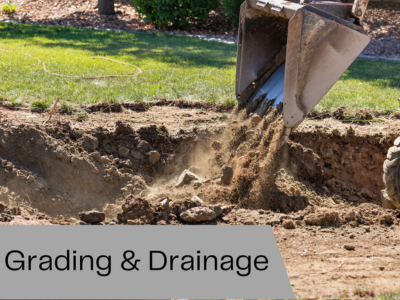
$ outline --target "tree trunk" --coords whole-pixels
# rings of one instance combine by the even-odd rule
[[[113,15],[115,14],[114,5],[114,0],[98,0],[98,10],[100,15]]]

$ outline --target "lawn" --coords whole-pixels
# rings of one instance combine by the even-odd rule
[[[100,31],[85,29],[18,24],[0,23],[0,98],[15,104],[23,103],[36,107],[47,107],[57,98],[62,103],[72,103],[87,104],[106,101],[117,102],[147,101],[156,98],[178,99],[219,103],[236,103],[234,92],[236,57],[236,45],[205,41],[188,37],[156,34]],[[369,108],[381,111],[393,111],[397,109],[400,95],[400,62],[360,59],[356,61],[319,104],[316,110],[333,109],[342,105],[352,108]],[[101,56],[138,66],[144,72],[136,77],[122,77],[90,80],[56,77],[44,72],[40,63],[26,53],[38,58],[45,63],[48,70],[55,73],[80,76],[124,75],[137,73],[133,66],[117,64],[109,61],[89,59],[94,56]]]

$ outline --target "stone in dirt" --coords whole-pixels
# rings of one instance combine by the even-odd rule
[[[159,152],[154,150],[152,152],[151,150],[148,154],[150,164],[153,165],[157,163],[160,159],[161,156]]]
[[[220,150],[222,146],[221,142],[215,141],[213,141],[213,143],[211,145],[214,150]]]
[[[349,251],[354,251],[355,250],[355,246],[354,245],[346,244],[345,243],[344,248]]]
[[[220,205],[210,205],[209,208],[215,212],[217,218],[218,217],[223,213],[223,211]]]
[[[205,206],[205,202],[200,198],[198,196],[194,195],[191,200],[192,201],[193,201],[196,206],[196,207]]]
[[[233,176],[233,170],[231,166],[224,166],[222,169],[223,174],[222,175],[220,181],[221,179],[221,184],[228,185],[231,183]]]
[[[304,217],[304,221],[306,225],[317,226],[331,225],[336,226],[340,224],[339,214],[336,211],[327,209],[322,209],[318,210],[314,213],[309,214]]]
[[[282,224],[282,226],[286,229],[295,229],[296,227],[296,225],[294,221],[292,220],[284,220]]]
[[[142,217],[148,218],[150,220],[154,219],[153,209],[150,203],[145,199],[132,196],[134,195],[129,195],[125,200],[125,202],[122,206],[123,212],[118,214],[117,218],[120,222],[125,223],[130,220],[138,219]]]
[[[118,153],[119,155],[124,158],[128,157],[128,156],[130,152],[130,151],[127,147],[123,146],[121,146],[120,148],[119,146]]]
[[[192,208],[196,207],[196,205],[194,201],[187,199],[183,199],[185,200],[180,200],[172,202],[171,207],[171,212],[177,216],[181,215],[184,212]]]
[[[105,213],[93,210],[91,211],[83,212],[79,213],[79,217],[81,221],[92,224],[97,223],[103,222],[105,219]]]
[[[83,137],[83,141],[82,146],[86,149],[90,150],[94,150],[98,147],[99,143],[97,138],[93,136],[88,134],[84,134]]]
[[[214,211],[206,207],[195,207],[184,212],[180,215],[180,219],[186,222],[191,223],[196,223],[213,221],[216,217],[216,215]]]
[[[192,172],[191,172],[188,170],[184,170],[180,176],[175,187],[178,188],[191,183],[192,181],[199,180],[199,181],[201,180],[197,175]]]

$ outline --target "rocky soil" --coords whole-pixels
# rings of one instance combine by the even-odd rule
[[[298,297],[337,297],[345,295],[357,297],[369,296],[382,290],[393,290],[398,287],[400,211],[383,209],[380,205],[380,191],[383,187],[382,178],[382,164],[387,151],[400,132],[400,120],[390,120],[360,124],[350,124],[331,119],[305,120],[284,145],[278,143],[280,116],[272,112],[262,119],[246,117],[234,112],[227,115],[230,107],[162,101],[146,105],[96,105],[76,114],[55,113],[49,121],[49,115],[24,109],[12,110],[0,107],[0,225],[41,224],[88,225],[194,225],[198,224],[219,225],[272,225],[295,293]],[[271,154],[278,159],[271,164]]]
[[[1,15],[0,19],[51,25],[70,26],[76,26],[100,29],[125,30],[152,32],[158,32],[154,26],[150,25],[139,19],[137,14],[133,8],[130,0],[116,0],[116,16],[99,16],[96,6],[98,0],[75,0],[67,2],[63,1],[39,0],[15,0],[14,2],[19,6],[18,12],[11,15]],[[393,6],[378,7],[378,6],[371,4],[366,14],[364,21],[364,28],[366,33],[373,39],[363,53],[365,55],[400,58],[400,8]],[[194,22],[188,31],[179,31],[165,30],[165,32],[172,34],[182,34],[195,36],[202,39],[222,41],[233,43],[237,41],[237,27],[227,18],[221,10],[215,12],[211,12],[206,20]],[[9,1],[7,0],[0,0],[0,4]]]

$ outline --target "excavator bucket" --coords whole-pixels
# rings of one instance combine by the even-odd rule
[[[368,44],[371,39],[363,33],[360,24],[368,3],[364,0],[351,4],[328,1],[321,1],[306,3],[300,3],[278,0],[246,0],[241,7],[237,61],[236,84],[236,95],[239,104],[239,108],[246,109],[248,113],[256,113],[261,116],[265,115],[270,106],[274,107],[283,112],[285,125],[290,131],[301,123],[308,113],[312,110]]]

